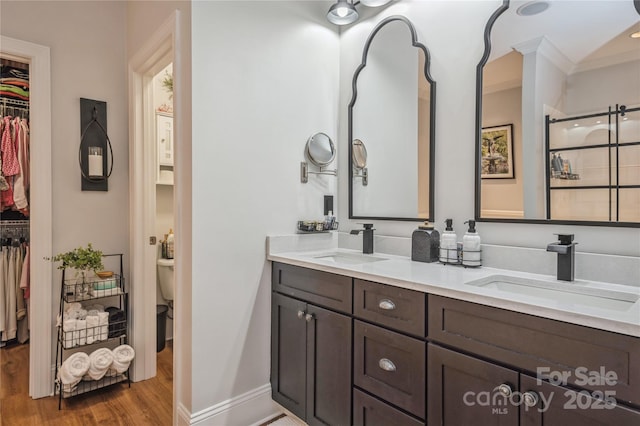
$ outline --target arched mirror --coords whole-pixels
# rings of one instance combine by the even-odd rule
[[[485,31],[485,53],[477,68],[476,156],[476,219],[480,221],[550,223],[639,227],[640,223],[640,77],[640,0],[615,1],[597,0],[583,2],[563,1],[505,1],[490,18]]]
[[[402,16],[391,16],[380,22],[372,31],[365,44],[361,63],[354,74],[352,83],[353,95],[349,107],[349,155],[351,163],[349,185],[349,217],[358,219],[429,220],[433,219],[433,200],[435,125],[435,83],[429,75],[430,56],[427,48],[417,41],[416,30],[409,20]],[[357,166],[360,162],[365,144],[366,148],[366,179],[362,175]]]

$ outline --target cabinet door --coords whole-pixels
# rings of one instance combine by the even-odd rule
[[[463,425],[498,425],[503,426],[518,425],[518,407],[511,404],[508,397],[503,394],[502,389],[517,393],[518,373],[499,366],[428,343],[427,360],[428,369],[427,380],[427,424],[432,425],[458,426]]]
[[[421,418],[425,418],[425,358],[426,346],[425,342],[394,332],[356,320],[354,324],[354,383],[361,388]]]
[[[307,305],[307,401],[306,420],[309,425],[349,425],[351,421],[351,356],[352,322],[351,318],[313,305]]]
[[[412,417],[365,393],[354,388],[353,393],[354,400],[353,405],[354,426],[424,426],[424,423]]]
[[[307,324],[304,318],[306,303],[277,294],[273,292],[272,296],[271,345],[271,376],[272,398],[300,418],[305,418],[306,378],[306,330]]]
[[[539,382],[534,378],[522,375],[521,380],[522,397],[520,406],[521,426],[568,426],[572,425],[589,426],[603,426],[607,425],[626,426],[635,426],[640,425],[640,411],[636,411],[617,404],[613,405],[606,405],[606,401],[615,402],[615,394],[604,385],[600,391],[577,391],[544,382]],[[533,406],[529,406],[525,403],[533,400],[524,398],[532,394],[537,403]]]

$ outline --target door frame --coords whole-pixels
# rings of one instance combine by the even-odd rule
[[[132,341],[136,348],[136,360],[132,366],[132,381],[148,380],[156,375],[156,246],[149,245],[149,237],[155,235],[155,191],[149,188],[155,188],[156,176],[155,118],[152,106],[152,77],[170,62],[174,63],[174,82],[178,80],[179,67],[175,66],[178,59],[176,53],[179,13],[177,9],[155,32],[129,62],[129,101],[130,133],[129,164],[130,188],[130,223],[131,283],[130,288],[132,300]],[[174,117],[179,111],[178,106],[174,105]],[[174,380],[174,406],[175,408],[176,385]],[[174,371],[176,368],[176,354],[174,350]],[[178,318],[175,315],[174,328]],[[174,211],[176,199],[174,194]]]
[[[30,125],[30,162],[31,166],[30,215],[30,307],[29,394],[33,399],[49,396],[53,393],[53,370],[52,345],[54,333],[52,310],[53,281],[53,265],[43,258],[52,256],[52,189],[51,80],[50,53],[49,47],[4,36],[1,36],[2,53],[27,61],[30,65]]]

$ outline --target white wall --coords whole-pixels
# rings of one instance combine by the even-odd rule
[[[607,67],[599,68],[572,74],[567,78],[566,113],[569,115],[600,112],[606,111],[606,106],[611,106],[615,109],[615,104],[631,106],[640,104],[640,60],[637,60]]]
[[[299,218],[322,216],[323,194],[334,192],[336,178],[310,176],[308,184],[300,184],[299,167],[307,137],[321,130],[336,140],[338,118],[337,99],[339,43],[335,28],[325,20],[327,3],[303,2],[194,2],[192,8],[193,97],[193,230],[193,327],[193,413],[268,383],[270,366],[270,267],[265,261],[265,238],[267,234],[292,233]],[[216,424],[244,424],[236,418],[217,419]],[[337,149],[341,152],[347,148],[338,140]],[[259,413],[254,413],[253,421],[259,420]]]
[[[2,1],[1,29],[3,35],[51,47],[51,71],[52,91],[51,96],[52,142],[53,254],[67,251],[90,242],[105,253],[125,253],[125,276],[128,276],[128,132],[125,61],[125,33],[113,28],[122,28],[126,18],[126,6],[123,2]],[[107,130],[113,147],[115,161],[108,192],[81,192],[81,177],[78,164],[78,149],[80,142],[80,97],[107,101]],[[53,325],[59,309],[60,272],[56,268],[53,273],[53,297],[50,314]],[[52,345],[56,344],[52,327]],[[92,19],[78,17],[100,17]]]

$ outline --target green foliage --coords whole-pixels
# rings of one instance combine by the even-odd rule
[[[170,93],[170,98],[172,97],[173,91],[173,75],[168,73],[169,72],[165,71],[165,76],[162,81],[161,83],[165,90]]]
[[[49,259],[50,258],[45,258],[54,262],[62,262],[58,269],[73,268],[77,270],[81,270],[90,271],[88,270],[98,271],[103,269],[102,257],[103,253],[99,250],[94,250],[90,242],[86,248],[80,247],[68,252],[58,254]]]

